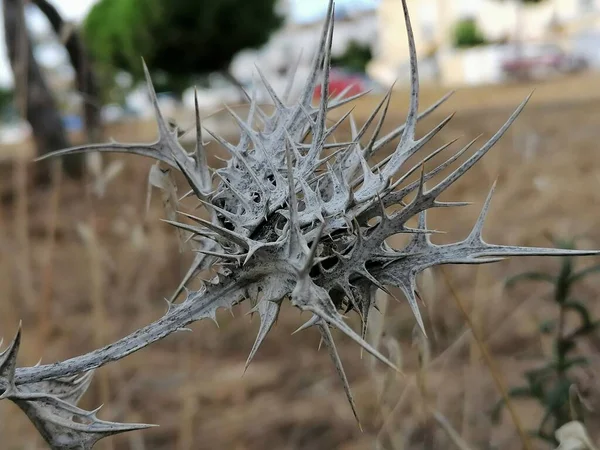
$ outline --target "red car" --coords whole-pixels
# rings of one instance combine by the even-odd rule
[[[579,56],[566,53],[560,47],[549,44],[544,45],[528,45],[523,47],[520,54],[515,54],[517,49],[511,49],[514,53],[505,60],[502,64],[502,69],[505,75],[510,78],[530,77],[536,75],[546,75],[554,73],[568,73],[578,71],[587,68],[587,61],[583,58]]]
[[[344,97],[350,97],[356,95],[369,89],[368,84],[363,77],[359,75],[349,74],[339,70],[332,69],[330,73],[329,82],[329,94],[334,96],[340,93],[346,89],[348,89]],[[316,99],[321,99],[321,84],[318,84],[314,91],[313,98]]]

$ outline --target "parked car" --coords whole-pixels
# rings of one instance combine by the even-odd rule
[[[334,96],[348,89],[344,97],[350,97],[371,89],[373,84],[366,75],[346,72],[340,69],[332,68],[329,77],[329,94]],[[322,87],[319,83],[314,90],[313,99],[320,99]]]
[[[510,79],[518,79],[552,75],[555,74],[572,73],[587,69],[588,63],[586,59],[578,54],[567,52],[557,45],[551,44],[524,44],[520,52],[514,46],[510,49],[509,54],[502,63],[502,70],[505,76]]]

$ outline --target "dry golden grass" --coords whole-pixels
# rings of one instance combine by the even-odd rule
[[[161,427],[124,436],[97,446],[101,449],[253,450],[258,449],[373,449],[377,438],[382,449],[455,448],[447,433],[426,414],[417,379],[424,379],[427,401],[442,413],[472,449],[520,449],[519,437],[507,413],[499,426],[492,426],[487,412],[500,395],[441,273],[436,271],[423,282],[424,311],[431,326],[430,359],[425,378],[418,378],[417,348],[412,343],[413,317],[405,303],[390,301],[381,342],[400,354],[406,378],[393,377],[378,364],[372,371],[356,346],[339,335],[339,349],[355,394],[364,432],[358,430],[325,350],[317,352],[319,336],[311,331],[289,336],[303,320],[295,309],[285,307],[276,328],[242,378],[243,367],[258,327],[256,318],[250,322],[245,305],[219,315],[220,330],[211,322],[195,324],[191,334],[178,334],[101,370],[82,404],[88,408],[107,403],[101,419],[158,423]],[[15,202],[0,208],[0,334],[9,339],[21,318],[24,331],[20,365],[68,358],[114,340],[164,313],[163,297],[171,295],[192,256],[179,253],[175,232],[158,220],[163,214],[158,194],[145,221],[146,179],[150,161],[121,155],[127,166],[101,199],[86,194],[85,187],[63,180],[59,190],[29,191],[26,217]],[[522,116],[484,160],[450,191],[446,199],[474,201],[475,205],[456,210],[435,211],[430,217],[430,227],[448,232],[434,239],[441,242],[466,235],[493,181],[499,179],[484,235],[491,242],[550,246],[545,233],[563,236],[583,235],[582,246],[600,248],[599,212],[600,158],[600,101],[592,98],[600,84],[596,77],[561,80],[562,96],[542,83]],[[523,287],[507,292],[501,287],[505,277],[527,269],[557,269],[558,260],[529,258],[476,267],[448,267],[444,269],[491,354],[505,384],[517,384],[523,368],[535,365],[550,349],[536,331],[537,323],[553,311],[544,286]],[[463,143],[482,133],[489,138],[529,91],[531,86],[462,90],[435,114],[423,122],[422,131],[455,110],[459,112],[429,148],[463,135]],[[24,416],[8,402],[0,402],[1,448],[45,448]],[[540,412],[534,403],[514,401],[516,412],[526,428],[536,425]],[[386,129],[402,121],[406,110],[405,94],[395,93]],[[581,297],[594,301],[600,289],[600,279],[591,279],[579,286]],[[150,139],[144,129],[111,133],[117,138]],[[445,92],[425,88],[422,105],[427,106]],[[585,343],[597,370],[599,339]],[[29,260],[32,295],[22,284],[25,260]],[[358,103],[356,110],[359,117],[378,99],[370,97]],[[27,231],[29,254],[23,256],[22,227]],[[87,241],[78,231],[82,224],[90,227]],[[592,258],[581,258],[578,264],[592,264]]]

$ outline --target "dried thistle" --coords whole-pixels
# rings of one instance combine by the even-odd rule
[[[422,138],[415,137],[416,122],[439,106],[448,96],[419,115],[417,58],[406,2],[402,0],[410,53],[411,97],[406,123],[384,136],[379,136],[391,95],[390,90],[360,130],[352,122],[352,142],[330,143],[329,139],[349,113],[329,128],[326,123],[327,114],[357,98],[345,98],[346,92],[329,99],[328,84],[333,28],[334,0],[330,0],[325,24],[309,76],[298,100],[290,104],[289,91],[280,99],[259,70],[259,74],[274,104],[274,113],[267,115],[250,95],[250,109],[246,121],[230,111],[240,128],[240,141],[236,146],[217,136],[213,137],[231,154],[225,168],[211,170],[208,166],[196,103],[196,150],[189,154],[180,144],[178,135],[161,114],[147,69],[146,75],[160,138],[152,144],[115,143],[80,146],[55,152],[54,156],[85,152],[122,152],[147,156],[184,173],[193,194],[210,214],[211,221],[181,213],[194,223],[167,222],[190,233],[199,253],[173,300],[191,277],[212,267],[219,274],[180,302],[170,301],[167,313],[155,322],[106,347],[61,362],[17,369],[15,364],[20,340],[20,332],[0,358],[0,396],[20,405],[53,449],[91,449],[97,440],[110,435],[149,426],[105,422],[75,406],[90,381],[93,369],[121,359],[201,319],[216,319],[216,311],[249,300],[262,320],[258,336],[248,359],[249,364],[276,320],[281,304],[287,297],[299,310],[312,312],[312,318],[299,330],[316,327],[329,351],[355,416],[357,411],[329,328],[335,327],[389,367],[395,366],[364,340],[369,313],[374,305],[375,291],[392,285],[402,290],[423,333],[423,324],[416,300],[416,276],[429,267],[444,264],[478,264],[494,262],[508,256],[556,255],[590,255],[598,252],[496,245],[486,243],[481,235],[493,188],[469,236],[460,242],[438,246],[430,241],[425,212],[430,208],[457,207],[465,204],[438,201],[440,195],[476,164],[498,141],[525,106],[526,99],[491,139],[430,189],[423,185],[444,171],[474,144],[474,140],[437,167],[425,170],[426,162],[449,147],[450,143],[432,152],[411,168],[406,163],[448,123],[450,116]],[[369,159],[399,136],[395,151],[380,163],[370,166]],[[385,239],[400,233],[412,236],[404,248],[390,248]],[[353,310],[361,317],[363,328],[356,333],[345,321],[343,315]],[[322,95],[319,106],[312,106],[312,93],[320,82]],[[359,143],[382,110],[366,147]],[[419,216],[418,229],[407,226],[409,219]],[[411,175],[421,173],[418,181],[408,182]]]

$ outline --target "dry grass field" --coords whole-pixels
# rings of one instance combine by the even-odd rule
[[[558,270],[560,260],[531,257],[482,266],[449,266],[433,271],[421,280],[422,308],[428,325],[430,362],[424,371],[419,371],[417,346],[412,337],[414,320],[401,295],[389,304],[383,327],[382,349],[401,364],[406,376],[395,375],[361,355],[358,347],[340,335],[336,338],[355,396],[364,431],[358,429],[338,379],[316,331],[290,335],[306,318],[290,307],[284,308],[278,324],[243,377],[243,366],[258,328],[258,318],[249,318],[246,305],[219,314],[219,329],[211,322],[194,324],[192,333],[180,333],[99,371],[81,406],[88,409],[106,404],[98,416],[106,420],[155,422],[161,426],[99,443],[98,449],[157,450],[239,450],[280,449],[284,450],[443,449],[455,448],[445,432],[424,411],[425,399],[447,418],[473,450],[522,448],[514,424],[505,412],[499,425],[491,425],[489,411],[500,395],[456,302],[463,303],[476,330],[489,348],[504,384],[518,384],[523,370],[536,364],[551,352],[548,340],[536,331],[539,323],[555,314],[546,285],[528,284],[506,291],[503,280],[524,270]],[[137,157],[112,156],[105,161],[122,160],[125,168],[108,185],[103,198],[92,195],[84,185],[65,180],[45,190],[23,189],[16,170],[1,181],[17,193],[0,207],[0,335],[10,339],[22,319],[23,337],[20,366],[65,359],[108,343],[159,317],[164,311],[164,297],[169,297],[187,268],[191,255],[179,252],[176,232],[158,219],[164,216],[159,193],[154,193],[146,215],[147,175],[151,162]],[[539,83],[529,106],[497,146],[450,191],[445,199],[472,201],[474,205],[431,214],[429,227],[448,232],[433,239],[439,242],[461,238],[469,231],[494,180],[498,185],[484,233],[490,243],[552,246],[549,237],[580,237],[581,248],[600,248],[600,78],[589,76]],[[455,110],[457,115],[429,146],[431,150],[453,138],[462,138],[453,149],[482,133],[481,142],[496,131],[533,86],[526,85],[461,90],[420,126],[421,133]],[[26,417],[14,405],[0,401],[0,449],[45,449]],[[600,335],[581,346],[592,358],[589,372],[580,374],[592,400],[600,394],[600,381],[593,377],[600,367]],[[600,276],[580,283],[577,294],[600,318]],[[542,412],[534,402],[513,401],[523,427],[535,427]],[[384,131],[404,120],[406,93],[395,93]],[[110,130],[116,139],[150,140],[147,128]],[[423,109],[446,92],[425,86],[421,105]],[[377,100],[375,96],[359,101],[355,109],[359,121]],[[588,256],[575,262],[582,266],[600,262]],[[600,420],[590,413],[590,430],[600,427]],[[545,444],[532,440],[534,448],[548,448]],[[215,143],[208,147],[219,154]]]

